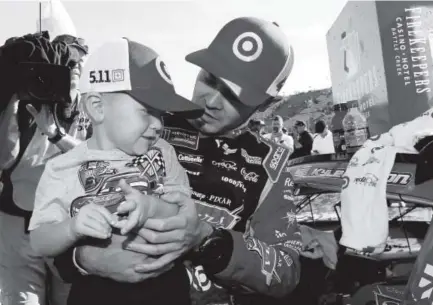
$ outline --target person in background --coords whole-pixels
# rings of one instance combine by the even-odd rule
[[[289,150],[291,155],[293,153],[294,149],[294,142],[293,138],[289,135],[283,132],[283,120],[281,116],[278,115],[273,118],[272,125],[272,132],[267,134],[263,135],[263,138],[267,140],[272,141],[277,144],[283,146]]]
[[[335,153],[335,150],[333,140],[333,135],[326,124],[324,120],[320,120],[316,122],[315,127],[315,133],[312,148],[311,154],[315,155],[318,154],[331,154]]]
[[[294,126],[296,137],[295,135],[294,142],[294,146],[295,148],[293,154],[291,155],[291,159],[295,158],[300,157],[306,156],[311,154],[312,147],[313,143],[313,138],[306,128],[306,126],[305,122],[299,120],[297,121],[296,121]]]
[[[34,252],[30,245],[29,236],[27,229],[32,212],[36,187],[48,160],[72,148],[87,137],[87,126],[79,111],[79,93],[76,89],[79,83],[81,58],[88,52],[83,40],[79,50],[61,40],[51,43],[47,32],[11,38],[1,47],[0,64],[2,88],[0,86],[0,103],[4,108],[0,115],[0,166],[3,188],[0,197],[0,304],[5,305],[27,304],[32,305],[45,305],[49,299],[51,305],[65,305],[70,288],[48,266],[46,260]],[[10,76],[15,74],[18,64],[23,62],[34,64],[42,63],[53,66],[67,66],[70,70],[71,79],[70,90],[71,107],[58,107],[55,116],[50,105],[39,102],[20,101],[17,94],[19,84]],[[37,89],[32,83],[27,90]],[[56,114],[59,124],[54,123]]]

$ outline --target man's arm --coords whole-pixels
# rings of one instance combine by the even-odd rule
[[[2,144],[0,150],[0,169],[2,170],[10,168],[16,159],[19,153],[20,143],[20,133],[18,125],[18,110],[19,102],[15,94],[9,102],[7,107],[0,115],[0,143]]]
[[[230,285],[234,283],[247,288],[253,292],[279,298],[287,295],[296,287],[300,278],[300,268],[299,253],[302,247],[302,242],[295,216],[295,206],[293,202],[293,183],[290,176],[282,177],[274,184],[268,182],[267,191],[261,204],[253,216],[245,234],[238,232],[230,231],[233,238],[233,251],[230,261],[224,270],[214,276]]]
[[[32,115],[39,129],[50,139],[54,139],[58,134],[57,126],[56,126],[53,115],[48,105],[43,105],[40,111],[37,111],[33,105],[29,104],[26,107],[27,111]],[[58,140],[54,144],[63,152],[69,151],[80,143],[81,141],[67,134],[65,134]]]

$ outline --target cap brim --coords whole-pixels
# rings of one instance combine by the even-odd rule
[[[158,93],[154,90],[145,90],[134,90],[125,92],[145,107],[148,106],[162,112],[169,113],[181,116],[188,119],[192,119],[201,117],[204,113],[204,109],[181,96],[174,93],[172,94],[167,94],[160,92]]]
[[[244,104],[252,107],[256,107],[264,103],[270,96],[265,93],[258,92],[251,88],[243,88],[231,81],[230,73],[241,73],[241,71],[233,71],[233,67],[228,67],[224,60],[221,59],[215,54],[208,49],[204,49],[188,54],[185,58],[187,61],[198,66],[222,80],[232,92]]]

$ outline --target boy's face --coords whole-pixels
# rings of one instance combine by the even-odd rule
[[[161,112],[147,108],[140,104],[127,94],[121,93],[116,93],[103,96],[104,104],[104,116],[103,123],[106,135],[115,147],[130,155],[140,155],[145,154],[148,150],[158,139],[162,131]]]

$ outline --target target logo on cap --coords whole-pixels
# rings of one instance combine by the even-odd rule
[[[262,40],[256,33],[252,32],[245,32],[238,36],[235,40],[233,44],[233,52],[237,58],[243,61],[247,62],[251,62],[257,59],[261,54],[263,50],[263,44]]]
[[[168,72],[165,64],[161,59],[160,57],[157,57],[155,61],[157,71],[165,81],[171,85],[173,85],[170,74]]]

